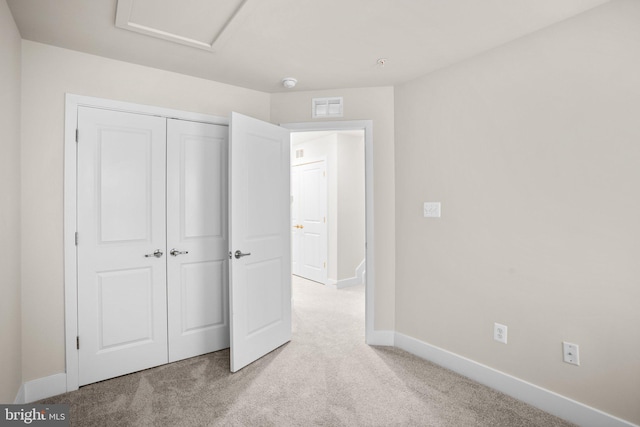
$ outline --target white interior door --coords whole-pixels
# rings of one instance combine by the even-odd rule
[[[300,191],[299,168],[295,167],[292,167],[291,172],[291,217],[292,255],[292,274],[297,275],[302,275],[301,267],[302,263],[301,243],[302,237],[302,230],[300,227]]]
[[[167,333],[165,249],[165,150],[166,134],[164,118],[81,107],[78,111],[78,237],[78,316],[79,348],[79,384],[83,385],[158,365],[167,363]]]
[[[169,119],[167,125],[167,247],[169,362],[215,351],[229,347],[228,296],[228,226],[227,222],[228,206],[228,127],[224,126]]]
[[[292,187],[297,190],[297,195],[293,195],[295,200],[297,196],[297,223],[293,225],[295,237],[297,241],[293,258],[297,261],[297,274],[308,279],[322,283],[326,283],[327,279],[326,259],[327,255],[327,226],[326,222],[327,210],[327,188],[326,165],[325,160],[292,167],[292,178],[294,182]]]
[[[291,255],[290,222],[290,134],[286,129],[233,112],[230,127],[230,248],[232,257],[230,261],[231,357],[231,371],[235,372],[285,343],[291,339]]]

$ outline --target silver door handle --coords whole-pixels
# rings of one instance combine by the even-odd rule
[[[240,259],[242,257],[251,255],[251,253],[243,253],[239,250],[235,251],[235,257],[236,259]]]
[[[169,254],[175,257],[179,255],[187,254],[190,252],[186,251],[180,251],[176,249],[172,249]]]
[[[143,256],[148,257],[154,257],[159,258],[163,256],[163,252],[160,250],[158,249],[153,252],[155,253],[150,254],[146,254]]]

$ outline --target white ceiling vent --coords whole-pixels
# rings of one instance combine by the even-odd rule
[[[312,118],[338,117],[343,117],[343,97],[332,97],[330,98],[312,98]]]

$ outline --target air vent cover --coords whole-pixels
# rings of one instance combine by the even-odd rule
[[[312,118],[338,117],[343,117],[343,97],[332,97],[330,98],[312,98]]]

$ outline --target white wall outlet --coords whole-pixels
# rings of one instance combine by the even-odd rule
[[[567,363],[579,366],[580,365],[579,356],[579,346],[576,344],[565,342],[563,342],[563,361]]]
[[[507,344],[507,335],[508,329],[506,325],[503,325],[498,323],[494,323],[494,340],[495,340],[502,343]]]
[[[439,202],[425,202],[424,205],[424,217],[432,217],[437,218],[441,217],[441,203]]]

